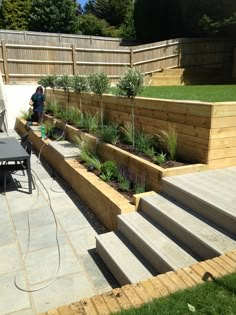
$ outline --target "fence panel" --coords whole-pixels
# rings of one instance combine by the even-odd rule
[[[232,73],[233,61],[233,43],[220,39],[216,40],[208,39],[175,39],[128,48],[95,48],[77,47],[76,44],[63,43],[56,45],[34,42],[27,44],[23,41],[6,40],[1,42],[0,65],[2,75],[9,84],[14,77],[14,83],[19,77],[19,81],[37,81],[40,76],[51,74],[64,74],[73,75],[75,74],[86,75],[97,72],[105,72],[109,77],[114,79],[118,78],[125,72],[128,67],[134,67],[139,70],[144,74],[152,73],[166,68],[211,67],[218,68],[224,70],[229,68]]]

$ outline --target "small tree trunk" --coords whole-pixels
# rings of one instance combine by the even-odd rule
[[[100,100],[101,114],[100,112],[101,115],[101,129],[103,129],[103,106],[102,95]]]
[[[79,97],[80,111],[80,116],[81,126],[82,128],[83,120],[83,110],[82,106],[81,93]]]
[[[134,148],[135,145],[135,132],[134,117],[134,100],[132,97],[131,101],[132,113],[131,118],[132,116],[132,144]]]

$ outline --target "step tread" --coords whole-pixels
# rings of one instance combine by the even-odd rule
[[[183,190],[196,198],[201,199],[205,203],[209,204],[232,216],[236,218],[236,190],[235,186],[236,172],[236,166],[231,168],[222,170],[215,170],[194,174],[189,174],[173,177],[163,179],[163,184],[168,183],[175,186],[179,189]],[[230,173],[235,176],[229,176]]]
[[[153,276],[147,269],[139,260],[121,240],[115,232],[109,232],[104,234],[95,236],[97,240],[105,249],[107,253],[113,260],[116,265],[129,279],[131,283],[137,282],[141,280],[149,278]]]
[[[139,213],[135,212],[134,213],[130,213],[118,216],[118,220],[120,220],[124,223],[141,239],[158,254],[158,256],[162,257],[164,261],[166,261],[172,269],[176,269],[196,263],[196,260],[168,237],[149,222],[142,216]]]
[[[160,195],[156,194],[151,196],[143,196],[142,200],[152,205],[152,211],[158,211],[165,215],[170,220],[174,221],[183,229],[192,234],[197,238],[203,242],[206,243],[217,252],[220,254],[236,249],[236,242],[219,231],[210,226],[193,215],[189,213],[182,208]]]

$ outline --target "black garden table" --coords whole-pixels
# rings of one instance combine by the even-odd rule
[[[1,166],[3,170],[6,163],[6,162],[21,162],[21,163],[25,162],[26,170],[28,178],[29,190],[30,195],[32,192],[32,178],[31,173],[30,156],[20,144],[14,137],[7,137],[5,138],[0,138],[0,173],[1,171]],[[14,164],[12,164],[10,169],[14,170]],[[17,170],[17,164],[15,163],[16,167]]]

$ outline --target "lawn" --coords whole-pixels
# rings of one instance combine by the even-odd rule
[[[218,280],[210,281],[193,288],[177,292],[167,297],[155,300],[151,303],[147,304],[140,308],[136,309],[132,309],[116,313],[116,315],[185,315],[189,314],[204,315],[236,315],[236,273],[233,274],[228,275]]]
[[[173,99],[180,100],[192,100],[210,102],[219,102],[232,101],[236,101],[236,85],[194,85],[190,86],[160,86],[154,87],[150,86],[146,86],[140,96],[144,97],[153,98]],[[116,89],[112,88],[110,93],[115,94],[116,93]]]

